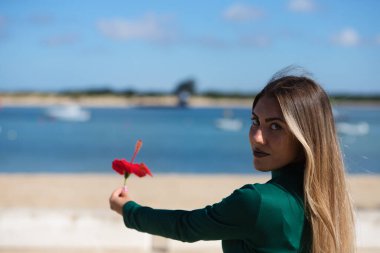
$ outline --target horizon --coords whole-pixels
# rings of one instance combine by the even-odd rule
[[[84,0],[76,2],[40,0],[2,0],[0,4],[0,91],[16,92],[26,90],[41,92],[57,92],[65,90],[97,89],[106,87],[115,90],[126,90],[171,92],[180,81],[194,79],[200,92],[212,91],[232,93],[256,92],[261,89],[276,72],[290,65],[297,65],[312,73],[315,80],[330,93],[367,94],[380,93],[380,17],[377,12],[380,8],[380,2],[372,0],[355,1],[297,0],[255,2],[251,1],[181,1],[175,0],[150,2],[150,1],[129,2],[118,0],[106,1],[94,1]]]
[[[41,95],[61,95],[74,96],[78,95],[83,96],[101,96],[105,95],[126,96],[164,96],[171,95],[175,96],[174,89],[166,91],[160,90],[140,90],[122,89],[118,89],[100,88],[102,89],[92,88],[87,89],[85,88],[76,88],[78,89],[56,90],[57,91],[51,90],[2,90],[0,88],[0,95],[34,95],[32,94]],[[235,91],[206,90],[202,91],[196,91],[190,96],[201,96],[210,97],[214,96],[219,97],[248,97],[257,95],[260,91],[258,90],[256,91],[252,90],[248,92],[246,91]],[[339,91],[326,92],[330,97],[340,99],[345,99],[345,97],[349,100],[350,98],[355,99],[361,98],[366,99],[380,99],[380,91],[372,92],[361,92]]]

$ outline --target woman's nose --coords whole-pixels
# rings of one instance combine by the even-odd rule
[[[264,144],[264,138],[262,130],[258,127],[251,127],[250,136],[252,142],[255,143]]]

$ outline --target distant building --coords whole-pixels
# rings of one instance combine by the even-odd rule
[[[177,95],[178,100],[178,104],[176,104],[180,107],[184,107],[188,106],[189,99],[191,94],[190,93],[190,92],[184,90],[184,91],[179,92]]]
[[[178,84],[174,92],[178,99],[178,104],[176,104],[180,107],[184,107],[188,106],[189,100],[191,95],[195,93],[195,81],[192,79],[188,79]]]

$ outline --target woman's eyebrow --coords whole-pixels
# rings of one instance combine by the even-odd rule
[[[278,121],[284,122],[284,119],[281,117],[268,117],[270,118],[266,118],[265,121],[265,122]],[[252,111],[252,116],[258,119],[260,118],[253,112]]]
[[[284,122],[284,120],[282,118],[278,117],[269,117],[271,118],[267,118],[266,117],[265,122],[278,121]]]

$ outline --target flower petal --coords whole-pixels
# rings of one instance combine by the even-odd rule
[[[124,159],[115,159],[112,164],[112,168],[118,173],[121,175],[124,175],[126,173],[131,174],[133,170],[132,168],[132,164],[127,161]]]
[[[136,169],[132,172],[139,177],[143,177],[147,175],[147,174],[151,176],[152,176],[152,175],[148,167],[143,163],[140,164],[136,167],[133,168]]]
[[[115,170],[118,174],[123,175],[124,175],[125,168],[123,163],[122,160],[118,159],[116,159],[112,162],[112,166],[113,170]]]

